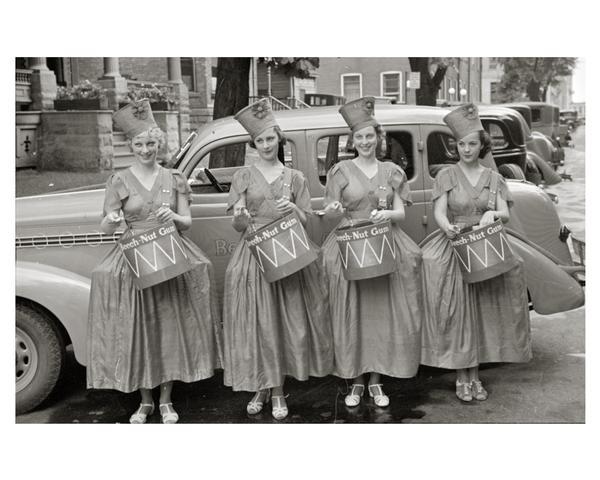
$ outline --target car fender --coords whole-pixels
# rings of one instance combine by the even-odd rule
[[[16,261],[16,297],[27,299],[40,305],[53,314],[64,327],[69,335],[72,342],[75,356],[78,362],[85,366],[86,362],[86,350],[87,316],[89,302],[90,284],[90,279],[67,270],[43,264],[23,261]]]
[[[551,166],[538,155],[534,152],[528,152],[528,157],[533,161],[540,172],[544,181],[546,185],[553,185],[561,182],[562,178],[553,170]]]
[[[551,314],[570,310],[583,306],[585,299],[584,290],[575,279],[552,260],[531,246],[509,233],[511,244],[515,251],[523,260],[527,286],[533,306],[535,311],[541,314]]]

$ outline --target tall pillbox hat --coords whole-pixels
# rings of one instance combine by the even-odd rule
[[[152,128],[156,128],[157,125],[154,119],[149,100],[143,99],[128,104],[113,114],[113,119],[119,129],[125,133],[127,137],[131,139],[140,134]]]
[[[263,98],[241,110],[233,117],[240,122],[250,135],[253,140],[259,135],[267,129],[273,127],[278,127],[278,125],[273,114],[269,100],[267,98]]]
[[[452,131],[456,139],[459,140],[474,132],[484,130],[483,126],[479,118],[477,106],[471,103],[469,104],[462,105],[453,110],[444,117],[443,120],[449,127]]]
[[[342,105],[339,110],[343,118],[353,131],[369,126],[375,126],[379,124],[374,117],[374,113],[375,97],[363,97]]]

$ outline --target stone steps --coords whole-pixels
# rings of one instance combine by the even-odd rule
[[[113,165],[114,169],[121,169],[130,167],[134,161],[134,154],[130,151],[128,141],[126,136],[123,132],[117,131],[113,131]]]

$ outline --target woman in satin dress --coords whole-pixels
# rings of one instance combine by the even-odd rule
[[[130,419],[131,423],[144,423],[155,410],[152,389],[160,385],[159,409],[163,423],[176,423],[179,417],[172,404],[171,393],[174,381],[193,382],[211,377],[215,369],[221,368],[222,342],[219,311],[213,289],[211,262],[193,242],[181,235],[183,248],[194,268],[179,276],[139,291],[134,284],[133,277],[119,245],[115,245],[92,272],[89,311],[87,381],[88,388],[115,389],[124,392],[140,391],[141,403]],[[128,136],[135,161],[132,167],[113,174],[107,181],[101,227],[105,234],[113,234],[122,222],[126,223],[125,239],[171,220],[180,232],[191,227],[191,192],[185,178],[177,171],[164,168],[157,163],[157,155],[165,134],[156,126],[148,100],[127,105],[114,115],[115,122]]]
[[[518,258],[518,264],[505,274],[482,282],[468,284],[463,282],[462,275],[450,241],[462,228],[490,224],[497,220],[508,221],[512,199],[504,178],[494,171],[481,165],[479,161],[491,148],[490,138],[483,128],[475,105],[469,103],[454,110],[443,119],[454,133],[460,159],[457,164],[441,170],[435,179],[432,195],[435,218],[440,228],[440,232],[422,247],[426,301],[426,316],[423,326],[422,349],[422,364],[431,366],[457,370],[456,395],[461,401],[487,400],[488,394],[479,377],[479,365],[488,362],[528,362],[532,357],[528,302],[522,259]]]
[[[323,280],[318,261],[283,279],[270,283],[265,280],[243,236],[254,228],[259,228],[294,211],[303,224],[311,213],[310,196],[304,175],[299,171],[285,167],[278,159],[278,151],[285,138],[274,118],[268,100],[263,99],[240,111],[235,117],[251,135],[250,147],[256,148],[259,158],[254,165],[238,170],[233,177],[229,194],[228,210],[233,212],[233,227],[243,234],[226,270],[223,314],[225,347],[224,382],[237,391],[250,391],[256,393],[247,405],[247,412],[252,415],[258,414],[269,400],[272,404],[272,416],[277,420],[283,420],[289,413],[283,388],[286,375],[299,380],[307,380],[309,376],[323,377],[332,372],[331,328],[328,317],[327,298],[322,288]]]
[[[345,398],[345,404],[350,407],[358,406],[363,395],[367,392],[377,406],[386,407],[391,402],[382,387],[381,374],[399,378],[415,377],[419,365],[420,355],[422,304],[421,253],[418,247],[399,226],[405,215],[405,206],[411,204],[410,190],[405,172],[393,162],[380,162],[375,155],[384,133],[374,116],[374,97],[365,97],[343,105],[340,112],[352,130],[352,140],[357,153],[356,158],[339,162],[328,172],[325,199],[325,212],[345,212],[345,217],[337,227],[346,226],[357,220],[370,220],[375,223],[391,219],[396,252],[397,270],[391,274],[363,280],[350,281],[345,279],[335,232],[331,232],[323,244],[323,262],[327,283],[334,344],[334,374],[345,379],[354,379],[350,392]],[[369,372],[368,385],[365,389],[365,376]]]

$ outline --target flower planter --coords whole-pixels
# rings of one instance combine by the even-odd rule
[[[54,103],[55,110],[59,111],[76,110],[108,110],[108,98],[95,98],[93,99],[67,99],[55,100]]]
[[[171,105],[170,103],[165,101],[153,102],[151,100],[150,105],[153,112],[160,111],[170,111],[171,109]],[[129,102],[124,102],[126,103],[119,103],[119,108],[122,108],[129,104]]]

